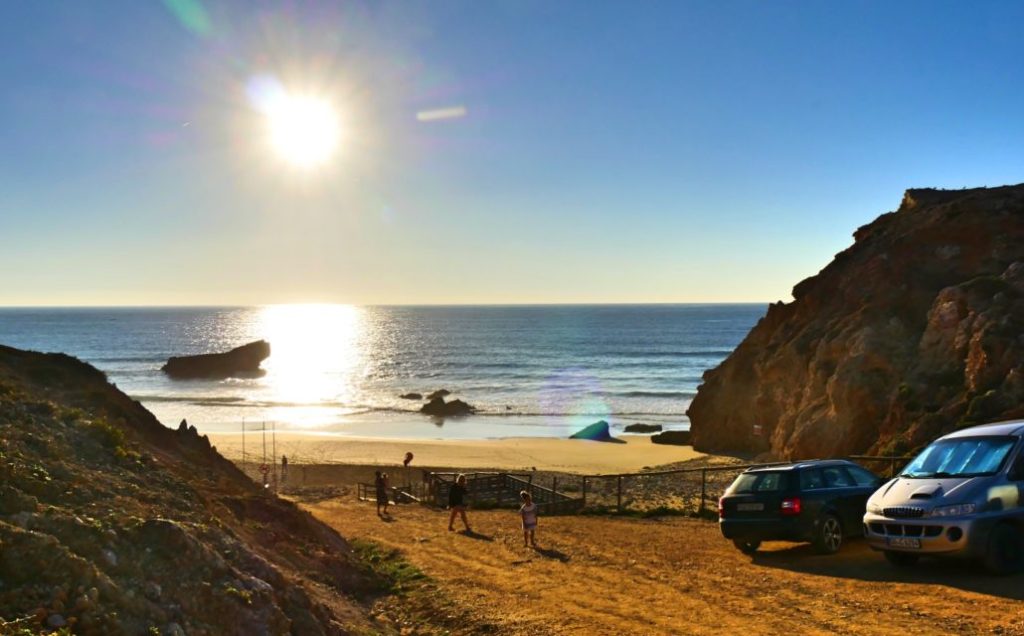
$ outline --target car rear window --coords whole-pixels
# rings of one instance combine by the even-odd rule
[[[778,472],[755,472],[751,473],[743,473],[735,481],[731,490],[735,494],[741,494],[763,492],[777,492],[783,490],[786,484],[786,473]]]

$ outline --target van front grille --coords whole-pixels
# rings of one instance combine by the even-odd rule
[[[908,507],[894,507],[884,508],[883,511],[884,516],[890,518],[921,518],[924,514],[924,509],[917,507]]]
[[[913,537],[926,537],[931,538],[939,536],[942,532],[942,526],[890,523],[872,522],[869,525],[871,531],[877,534],[890,536]]]

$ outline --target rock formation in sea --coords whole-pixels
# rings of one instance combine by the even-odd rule
[[[0,346],[0,582],[0,622],[18,633],[54,633],[62,625],[75,634],[316,634],[391,633],[371,617],[369,607],[354,599],[377,586],[349,542],[294,504],[265,491],[214,450],[208,440],[183,420],[177,431],[165,427],[140,405],[108,383],[102,372],[67,355],[27,352]]]
[[[688,411],[695,449],[703,451],[765,451],[782,458],[826,457],[860,453],[901,454],[920,447],[937,436],[969,425],[1024,416],[1024,185],[960,190],[908,189],[899,208],[856,230],[854,244],[839,254],[820,273],[794,286],[792,303],[774,303],[735,351],[718,367],[708,371]]]
[[[476,411],[476,408],[462,400],[456,399],[446,403],[443,397],[435,397],[421,407],[420,412],[429,415],[442,417],[451,416],[460,416],[472,414]]]
[[[233,349],[227,352],[175,357],[171,357],[161,370],[173,379],[194,379],[201,378],[214,379],[232,377],[249,377],[261,375],[265,372],[260,367],[261,362],[270,356],[270,344],[262,339]]]

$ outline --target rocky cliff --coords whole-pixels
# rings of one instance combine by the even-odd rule
[[[167,429],[142,407],[109,384],[101,372],[68,356],[26,352],[0,346],[0,633],[161,634],[167,635],[375,633],[381,631],[357,598],[368,583],[346,540],[289,502],[267,494],[217,453],[193,428]]]
[[[839,254],[822,272],[795,285],[792,302],[774,304],[741,344],[718,368],[708,371],[688,412],[695,448],[704,451],[765,451],[782,458],[810,458],[862,453],[900,453],[915,449],[941,434],[977,423],[1024,416],[1024,185],[951,191],[927,189],[908,190],[899,208],[856,230],[854,245]]]

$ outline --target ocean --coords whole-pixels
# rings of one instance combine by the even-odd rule
[[[667,430],[689,428],[685,412],[706,370],[722,362],[767,310],[764,304],[693,305],[423,306],[274,305],[258,307],[188,308],[0,308],[0,344],[40,351],[69,353],[103,370],[118,387],[145,405],[168,427],[185,418],[202,432],[239,432],[242,426],[276,426],[277,430],[370,437],[475,439],[509,437],[563,437],[594,421],[607,420],[617,433],[630,423],[660,424]],[[222,351],[261,338],[272,343],[263,377],[209,381],[168,379],[159,369],[169,356]],[[480,409],[476,415],[439,420],[416,413],[422,403],[398,397],[407,392],[427,393],[443,388]]]

